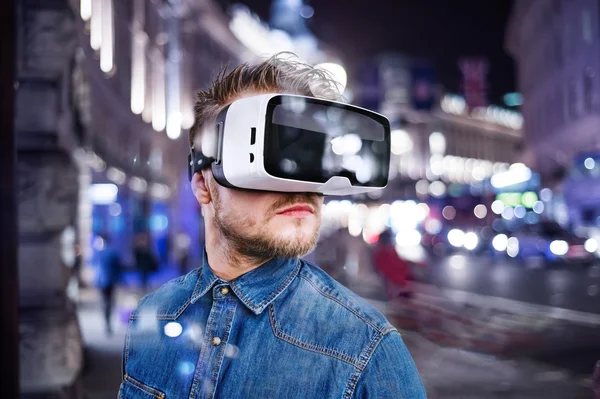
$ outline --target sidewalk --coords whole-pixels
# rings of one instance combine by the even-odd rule
[[[122,379],[121,370],[121,360],[127,326],[130,312],[135,308],[138,302],[144,295],[140,286],[140,276],[135,272],[128,271],[122,277],[123,285],[116,290],[115,297],[115,306],[112,318],[112,326],[115,333],[110,337],[106,335],[102,309],[102,300],[99,292],[93,288],[82,289],[79,294],[78,315],[83,338],[85,351],[84,355],[85,363],[83,381],[87,399],[115,399]],[[153,291],[169,280],[176,277],[177,269],[171,266],[151,275],[148,283]]]
[[[82,292],[78,313],[85,349],[85,363],[83,381],[86,399],[114,399],[117,394],[121,380],[121,359],[127,324],[120,320],[119,308],[131,301],[133,297],[123,290],[119,290],[116,295],[117,307],[112,322],[114,333],[111,337],[106,336],[102,311],[100,294],[95,290],[88,289]]]

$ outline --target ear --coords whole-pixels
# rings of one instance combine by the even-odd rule
[[[209,173],[206,171],[201,171],[195,173],[192,178],[191,184],[192,190],[199,203],[203,205],[206,205],[210,203],[212,199],[205,173]]]

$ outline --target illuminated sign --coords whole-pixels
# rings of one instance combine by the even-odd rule
[[[496,196],[496,200],[500,201],[506,206],[511,207],[515,207],[521,205],[527,208],[533,208],[533,206],[538,200],[538,196],[536,192],[530,191],[522,193],[511,192],[501,193]]]
[[[523,125],[523,118],[521,113],[492,105],[485,107],[475,107],[470,114],[465,100],[462,96],[452,95],[445,95],[442,99],[440,105],[443,112],[450,114],[469,117],[470,118],[484,121],[507,127],[516,130],[520,130]]]
[[[118,187],[114,184],[92,184],[89,188],[88,193],[88,197],[91,203],[98,205],[107,205],[115,202],[117,198],[118,192]]]

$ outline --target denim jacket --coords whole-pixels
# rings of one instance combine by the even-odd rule
[[[203,266],[186,275],[171,281],[142,299],[130,318],[123,356],[123,380],[117,397],[125,399],[159,398],[262,398],[425,398],[426,394],[414,363],[399,333],[378,310],[334,280],[318,267],[301,259],[275,259],[229,282],[216,277],[204,256]]]

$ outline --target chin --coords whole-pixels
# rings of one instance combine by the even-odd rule
[[[276,237],[282,239],[292,241],[306,241],[310,240],[313,236],[315,230],[313,226],[300,228],[293,226],[289,226],[289,227],[281,229],[276,233]]]
[[[293,242],[308,242],[312,240],[319,227],[314,220],[302,220],[301,223],[290,221],[282,225],[280,224],[275,228],[269,230],[274,233],[272,238]]]

